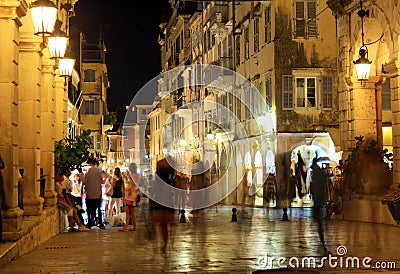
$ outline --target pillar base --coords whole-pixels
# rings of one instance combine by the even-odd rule
[[[2,239],[6,241],[15,241],[19,239],[20,237],[20,232],[22,228],[24,211],[22,211],[19,207],[15,207],[6,211],[5,215],[3,217],[3,230]]]
[[[43,206],[44,200],[42,197],[24,197],[24,212],[26,216],[36,216],[41,214],[43,210]]]
[[[56,192],[53,190],[46,190],[44,194],[44,207],[52,207],[57,205],[57,192]]]

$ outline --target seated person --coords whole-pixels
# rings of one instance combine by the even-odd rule
[[[83,225],[80,222],[76,207],[73,206],[72,201],[69,196],[70,194],[67,193],[69,190],[65,181],[65,176],[61,175],[62,174],[57,174],[55,178],[56,180],[57,203],[63,211],[67,213],[67,215],[69,226],[69,231],[71,232],[86,231],[90,230]],[[78,229],[74,228],[74,227],[75,222],[78,226]]]

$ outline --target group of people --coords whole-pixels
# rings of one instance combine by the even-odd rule
[[[120,231],[128,231],[128,226],[130,218],[132,218],[132,230],[136,230],[136,214],[135,212],[139,195],[137,185],[138,181],[137,174],[133,172],[122,173],[120,169],[116,168],[110,175],[102,171],[96,166],[95,162],[89,162],[90,167],[85,174],[79,169],[79,173],[75,174],[72,181],[70,180],[71,170],[67,167],[56,175],[56,189],[58,197],[58,203],[60,207],[67,215],[69,228],[67,229],[72,232],[82,231],[86,231],[97,226],[101,229],[105,229],[109,219],[113,216],[119,215],[123,211],[121,207],[125,204],[126,220],[124,227]],[[88,216],[85,222],[84,213]]]

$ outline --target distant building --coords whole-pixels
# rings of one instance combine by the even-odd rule
[[[327,26],[335,26],[335,19],[327,10],[326,1],[318,0],[293,1],[277,0],[234,3],[223,1],[194,3],[190,2],[170,1],[174,9],[168,21],[161,24],[162,33],[160,37],[162,73],[172,69],[176,75],[161,78],[159,82],[159,95],[162,101],[151,115],[151,159],[163,158],[165,153],[181,159],[183,163],[197,157],[204,162],[210,162],[211,184],[222,179],[221,192],[233,192],[223,201],[230,203],[251,206],[263,206],[263,185],[269,173],[276,174],[279,189],[285,189],[287,176],[298,160],[295,156],[299,150],[309,166],[313,157],[327,156],[334,160],[340,150],[339,119],[337,102],[336,34],[335,29]],[[225,71],[211,67],[197,72],[181,66],[193,64],[207,64],[226,68]],[[210,151],[217,151],[214,160],[205,156]],[[161,139],[156,119],[160,119],[162,130]],[[253,196],[249,189],[253,186],[259,189]],[[225,91],[215,87],[225,85]],[[189,104],[189,108],[181,107]],[[213,147],[205,147],[211,143]]]
[[[107,106],[107,88],[109,88],[109,84],[107,66],[105,62],[106,48],[104,41],[101,41],[97,44],[90,44],[83,40],[82,45],[82,61],[81,68],[82,76],[80,106],[80,118],[82,125],[82,129],[91,131],[90,137],[92,141],[92,146],[90,149],[91,152],[97,152],[103,155],[108,151],[106,134],[107,130],[111,129],[112,125],[109,112]]]

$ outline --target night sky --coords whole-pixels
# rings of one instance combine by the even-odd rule
[[[83,32],[88,43],[97,43],[100,37],[100,33],[105,42],[107,49],[106,62],[108,69],[109,79],[111,86],[108,91],[108,103],[110,111],[117,111],[123,109],[125,105],[129,105],[130,102],[135,93],[147,82],[159,74],[161,69],[160,54],[160,46],[158,43],[158,36],[160,32],[159,24],[167,17],[169,7],[168,0],[146,1],[83,0],[79,0],[75,6],[74,10],[76,15],[70,19],[71,28],[77,29]]]

